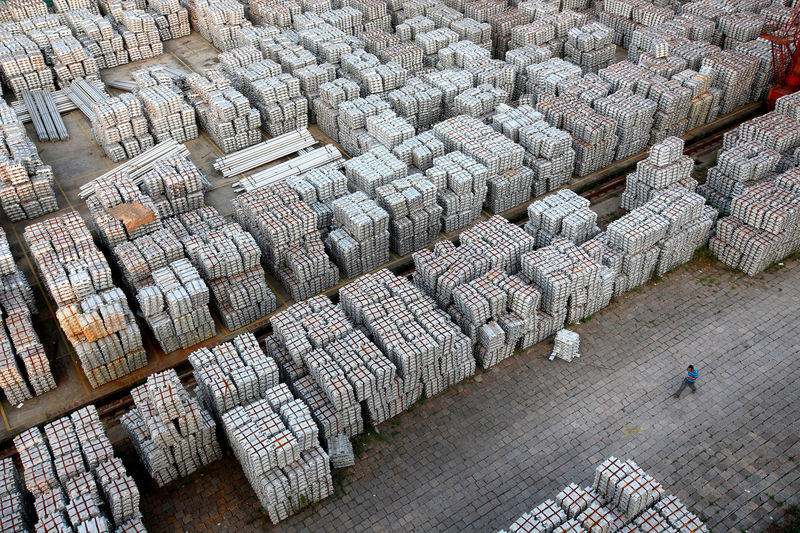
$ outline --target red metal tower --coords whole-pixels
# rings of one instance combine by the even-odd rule
[[[767,103],[770,109],[774,108],[775,102],[779,97],[792,93],[800,89],[800,0],[796,0],[795,5],[788,21],[782,24],[776,24],[771,27],[767,27],[761,37],[771,42],[774,76],[774,87],[768,92]]]

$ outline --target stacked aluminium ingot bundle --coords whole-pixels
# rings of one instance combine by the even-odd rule
[[[598,13],[600,22],[610,28],[614,29],[614,43],[625,48],[629,48],[633,33],[643,26],[657,26],[673,18],[676,14],[671,7],[660,7],[650,3],[638,3],[631,0],[612,0],[603,4],[603,10]]]
[[[493,57],[504,57],[509,48],[511,32],[514,27],[530,22],[534,18],[530,14],[522,11],[515,7],[508,7],[502,11],[493,15],[488,19],[492,29]]]
[[[37,313],[32,290],[22,272],[17,268],[4,231],[0,230],[0,309],[3,315],[3,325],[0,329],[0,385],[11,405],[16,405],[32,397],[30,392],[37,396],[55,388],[55,383],[45,351],[33,326],[31,315]]]
[[[687,106],[683,106],[688,109],[686,116],[686,131],[691,130],[708,122],[712,107],[715,103],[718,111],[722,91],[711,87],[711,79],[710,75],[687,69],[673,76],[670,81],[679,83],[682,87],[691,90],[691,96]],[[656,133],[660,118],[660,114],[662,106],[659,99],[659,111],[654,122],[654,128],[651,134],[651,145],[654,140],[661,141]],[[676,114],[681,114],[681,106],[676,106]]]
[[[384,64],[374,55],[362,50],[355,50],[351,53],[344,54],[341,59],[341,65],[342,71],[346,77],[354,81],[360,85],[362,95],[381,94],[397,89],[406,83],[408,72],[398,64],[393,62]]]
[[[415,130],[413,126],[403,118],[397,116],[395,112],[391,110],[386,110],[375,115],[370,116],[366,118],[366,127],[367,133],[382,145],[391,150],[402,143],[415,135]]]
[[[203,206],[204,198],[204,175],[189,158],[176,154],[163,157],[154,163],[151,169],[141,177],[141,191],[151,199],[160,218],[164,218],[177,215],[198,209]]]
[[[162,41],[173,39],[189,35],[191,32],[188,10],[184,7],[176,0],[148,0],[148,10],[154,15],[155,23],[159,31],[160,37]]]
[[[562,81],[573,78],[580,78],[582,70],[579,66],[559,58],[552,58],[541,62],[530,64],[526,69],[527,85],[526,92],[530,94],[534,101],[541,95],[545,93],[555,93],[557,84]]]
[[[769,91],[774,82],[774,71],[772,51],[772,44],[765,39],[757,39],[742,43],[735,48],[738,51],[754,57],[759,60],[759,65],[755,80],[754,79],[750,97],[752,100],[757,101],[766,98]]]
[[[595,100],[593,106],[597,111],[613,120],[617,124],[616,133],[618,140],[614,159],[623,159],[642,152],[645,148],[650,138],[650,134],[657,105],[652,100],[633,93],[628,89],[622,89],[608,96]]]
[[[557,193],[531,203],[527,210],[529,220],[524,227],[525,231],[536,238],[536,247],[542,247],[550,245],[555,238],[565,238],[579,245],[596,235],[600,231],[596,224],[597,214],[591,209],[589,200],[568,189],[564,189]]]
[[[396,416],[424,394],[428,399],[475,373],[475,362],[472,356],[472,342],[463,334],[446,313],[438,308],[434,300],[405,278],[398,277],[384,268],[343,287],[340,293],[341,306],[353,323],[364,327],[369,336],[397,368],[398,377],[395,381],[402,384],[402,393],[397,400],[386,405],[379,405],[372,402],[372,411],[389,408],[386,412],[378,414],[377,420],[384,420]]]
[[[573,95],[557,96],[551,93],[544,93],[539,96],[537,109],[552,126],[567,131],[573,137],[573,147],[576,156],[575,163],[575,173],[579,176],[584,176],[609,165],[613,159],[618,139],[616,135],[617,126],[614,120],[599,113],[578,97]]]
[[[437,139],[433,131],[428,130],[405,141],[392,150],[392,154],[405,164],[409,168],[409,173],[422,172],[433,166],[434,158],[445,155],[444,143]]]
[[[319,232],[316,212],[299,199],[299,195],[285,184],[279,184],[269,188],[261,188],[238,196],[234,202],[235,217],[256,239],[265,257],[265,264],[297,301],[319,293],[336,284],[339,279],[339,273],[326,254]]]
[[[48,5],[42,0],[12,0],[7,3],[7,7],[13,20],[18,21],[22,21],[48,14]]]
[[[389,214],[390,246],[393,252],[401,256],[423,248],[438,237],[441,226],[442,207],[436,204],[437,188],[431,181],[419,175],[396,179],[375,189],[378,204]]]
[[[387,6],[385,2],[378,0],[341,0],[342,7],[351,7],[361,12],[363,16],[364,31],[377,29],[391,31],[391,18],[387,10]]]
[[[251,106],[247,98],[231,86],[229,80],[217,71],[209,70],[203,75],[192,73],[186,80],[191,90],[189,101],[195,108],[200,124],[219,148],[226,154],[237,151],[260,142],[261,138],[259,129],[261,118],[259,111]]]
[[[347,160],[344,165],[345,172],[350,190],[362,191],[371,197],[375,197],[377,188],[387,184],[396,179],[407,177],[407,166],[383,146],[379,146],[359,156]]]
[[[11,531],[18,531],[22,532],[29,531],[30,515],[23,499],[25,488],[23,483],[16,468],[12,457],[8,457],[0,461],[0,498],[4,503],[1,519],[4,529]]]
[[[425,74],[422,78],[426,83],[435,87],[442,91],[442,117],[451,116],[455,115],[454,104],[455,98],[462,92],[474,86],[472,74],[462,69],[448,69]]]
[[[678,186],[693,192],[697,189],[697,183],[691,176],[695,161],[690,157],[683,154],[684,143],[682,139],[675,137],[668,137],[663,141],[653,146],[650,150],[647,158],[637,163],[637,170],[626,177],[626,187],[621,196],[621,205],[623,209],[629,211],[646,203],[668,188]]]
[[[25,487],[34,498],[36,531],[145,531],[139,509],[139,490],[120,459],[114,456],[114,451],[95,407],[91,405],[44,426],[44,436],[38,427],[31,428],[13,439],[21,460]]]
[[[124,10],[117,22],[131,61],[137,61],[157,57],[163,53],[163,44],[156,24],[156,20],[151,14],[141,10]]]
[[[159,487],[186,476],[208,464],[222,458],[222,453],[216,435],[216,425],[212,417],[184,388],[173,369],[150,375],[145,384],[130,390],[136,407],[123,416],[120,421],[135,449],[140,460]]]
[[[54,28],[47,28],[40,30],[29,31],[28,36],[35,41],[44,52],[48,64],[52,65],[54,74],[60,88],[66,87],[74,80],[80,78],[99,79],[99,70],[97,62],[90,52],[72,34],[68,27],[60,25]]]
[[[12,221],[19,221],[28,218],[35,218],[58,209],[53,187],[54,179],[52,168],[43,164],[35,145],[27,135],[25,128],[12,108],[0,100],[0,204],[6,216]]]
[[[466,115],[483,120],[490,116],[494,113],[497,106],[506,102],[509,95],[506,91],[496,88],[489,84],[481,84],[476,87],[468,89],[456,96],[453,103],[454,107],[454,111],[456,115]]]
[[[182,93],[162,84],[143,88],[138,91],[137,95],[141,102],[150,127],[150,131],[158,143],[170,138],[180,143],[196,138],[199,134],[196,121],[194,108],[184,100]]]
[[[93,388],[146,366],[146,354],[142,347],[141,335],[122,291],[113,285],[110,268],[104,256],[95,245],[89,231],[76,211],[26,227],[24,237],[44,284],[57,307],[56,318],[73,347]]]
[[[262,26],[271,26],[281,28],[291,28],[293,17],[301,14],[301,7],[299,3],[293,0],[255,0],[250,6],[250,15],[253,21]]]
[[[421,48],[414,43],[404,42],[387,47],[378,54],[381,60],[386,63],[391,62],[397,63],[401,67],[413,73],[420,71],[423,67],[423,53]]]
[[[123,38],[109,20],[88,10],[87,9],[70,11],[65,14],[66,23],[84,46],[96,60],[99,69],[112,68],[129,62],[128,52],[125,48]]]
[[[414,38],[415,43],[423,52],[423,65],[426,67],[435,67],[439,59],[439,51],[455,43],[459,40],[458,34],[449,28],[437,28],[424,33],[418,33]]]
[[[187,1],[192,27],[214,46],[220,50],[227,51],[239,46],[237,36],[240,28],[251,26],[251,22],[245,18],[245,5],[233,0],[191,0]]]
[[[148,123],[139,100],[133,95],[129,93],[123,93],[118,97],[110,97],[92,106],[92,128],[91,133],[98,144],[102,146],[108,158],[113,162],[117,162],[134,157],[146,150],[153,147],[155,143],[148,131]]]
[[[551,361],[557,358],[570,362],[575,358],[580,357],[580,338],[578,333],[563,329],[556,333],[554,340],[554,346],[549,359]]]
[[[759,59],[737,51],[725,50],[708,56],[703,59],[702,68],[713,73],[713,86],[723,90],[720,114],[728,114],[738,107],[747,103],[750,99],[754,79],[759,66]]]
[[[134,295],[142,288],[153,284],[153,272],[185,257],[182,244],[170,229],[165,228],[117,245],[112,251],[123,277],[124,286]]]
[[[341,172],[339,164],[329,164],[309,171],[299,175],[287,178],[286,184],[298,194],[300,200],[308,205],[317,215],[317,226],[324,236],[331,229],[333,218],[332,202],[337,199],[349,194],[346,176]]]
[[[613,31],[601,23],[590,23],[581,27],[569,29],[568,39],[565,45],[564,58],[580,66],[584,72],[595,72],[608,66],[614,58],[616,48],[612,41]]]
[[[446,233],[468,226],[471,222],[479,217],[488,190],[487,181],[489,177],[488,168],[460,152],[452,152],[446,155],[433,159],[433,166],[425,171],[425,176],[435,184],[437,189],[437,202],[442,208],[442,230]]]
[[[354,278],[368,272],[389,261],[389,214],[361,190],[333,201],[333,229],[325,240],[331,256],[339,267],[344,277]]]
[[[418,134],[428,130],[440,120],[442,113],[443,91],[439,88],[415,77],[408,80],[404,86],[389,93],[387,98],[395,112],[411,124]]]
[[[462,69],[466,67],[469,62],[483,58],[488,60],[491,56],[490,51],[469,40],[462,40],[453,43],[444,48],[440,49],[438,53],[439,60],[436,66],[437,70],[444,70],[457,68]]]
[[[710,248],[722,263],[753,276],[762,271],[772,263],[778,261],[800,249],[800,189],[797,169],[793,169],[777,177],[776,182],[764,182],[749,188],[731,201],[731,216],[720,219],[717,225],[715,237],[711,239]]]
[[[527,91],[528,84],[527,69],[530,65],[542,62],[552,58],[552,52],[547,48],[533,44],[529,44],[522,47],[510,50],[505,54],[505,61],[510,65],[516,67],[515,91],[511,96],[513,102]]]
[[[170,353],[178,349],[185,349],[213,336],[215,332],[215,325],[208,308],[210,296],[208,287],[188,260],[180,259],[152,272],[153,284],[140,289],[136,296],[145,319],[165,353]]]
[[[4,34],[0,42],[0,72],[3,82],[19,97],[23,90],[34,90],[38,89],[55,91],[55,84],[52,70],[47,66],[43,55],[36,43],[26,36],[21,34]]]
[[[338,78],[332,82],[326,82],[320,86],[319,96],[312,101],[314,114],[317,124],[322,132],[335,141],[339,141],[339,108],[343,102],[355,100],[359,98],[359,86],[354,82],[345,78]]]

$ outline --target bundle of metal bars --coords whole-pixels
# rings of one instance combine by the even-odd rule
[[[313,145],[316,141],[306,128],[287,133],[240,150],[234,153],[220,157],[214,163],[214,168],[221,172],[223,176],[228,177],[243,173]]]
[[[36,90],[34,91],[22,91],[22,98],[28,111],[35,128],[40,141],[60,141],[69,139],[69,133],[53,98],[52,92]]]

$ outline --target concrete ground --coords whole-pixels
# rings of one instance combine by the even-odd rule
[[[800,377],[800,329],[797,320],[800,303],[800,261],[795,258],[756,278],[749,278],[702,255],[661,280],[627,294],[575,329],[581,334],[582,357],[572,363],[546,360],[552,345],[547,341],[446,391],[379,427],[380,432],[359,440],[361,450],[354,467],[335,473],[336,494],[275,526],[270,526],[234,457],[230,455],[187,478],[157,491],[126,446],[122,452],[142,491],[141,505],[149,531],[296,531],[489,531],[507,527],[512,521],[571,482],[589,485],[594,467],[610,455],[634,460],[705,520],[713,532],[762,531],[790,504],[797,503],[800,489],[800,408],[796,385]],[[687,364],[694,364],[701,374],[696,395],[687,390],[679,401],[672,398]]]

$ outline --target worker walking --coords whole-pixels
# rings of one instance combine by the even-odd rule
[[[689,365],[687,369],[687,374],[680,387],[674,395],[675,398],[678,399],[683,391],[687,386],[691,389],[692,393],[696,392],[696,387],[695,383],[699,376],[693,365]]]

